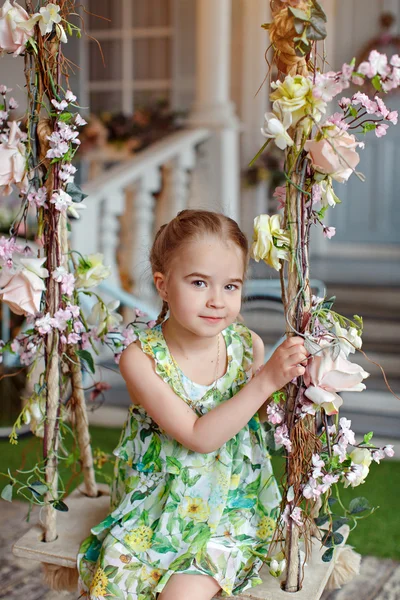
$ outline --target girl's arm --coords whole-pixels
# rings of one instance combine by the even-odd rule
[[[240,431],[271,394],[297,376],[303,374],[305,369],[299,365],[307,356],[302,338],[292,337],[284,342],[275,352],[260,372],[234,396],[200,417],[155,373],[154,361],[140,349],[136,343],[131,344],[121,355],[120,368],[132,400],[143,406],[150,417],[170,436],[186,447],[197,452],[206,453],[215,451]]]

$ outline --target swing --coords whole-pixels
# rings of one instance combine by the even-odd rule
[[[105,518],[109,510],[108,488],[95,482],[79,356],[73,349],[68,351],[71,362],[71,373],[73,404],[84,476],[84,486],[77,489],[67,499],[69,511],[60,513],[56,532],[55,509],[48,503],[44,510],[43,526],[36,525],[14,544],[13,551],[16,556],[38,561],[48,566],[48,581],[55,590],[73,589],[76,582],[76,559],[80,543],[89,533],[91,528]],[[266,564],[261,570],[262,584],[242,594],[242,598],[258,598],[266,600],[279,600],[287,597],[288,591],[295,592],[298,599],[318,600],[337,566],[346,551],[343,547],[349,532],[349,526],[343,525],[339,530],[342,536],[332,560],[325,563],[322,557],[326,550],[315,537],[309,540],[312,550],[308,553],[301,590],[299,582],[302,578],[299,556],[299,528],[291,524],[286,533],[286,555],[290,564],[286,581],[286,592],[281,587],[281,579],[270,577]],[[59,334],[53,329],[47,336],[46,346],[47,368],[46,374],[47,394],[45,442],[47,501],[57,496],[57,426],[59,398],[59,355],[51,349],[58,347]],[[270,28],[270,38],[275,49],[278,68],[283,74],[308,75],[307,60],[295,53],[293,19],[286,4],[273,3],[272,13],[274,21]],[[55,36],[47,40],[38,33],[39,42],[37,52],[42,53],[46,43],[46,61],[41,60],[37,67],[41,85],[54,107],[60,104],[60,77],[61,43]],[[51,229],[46,244],[49,271],[64,266],[68,272],[68,261],[58,262],[59,257],[68,256],[67,228],[67,217],[58,215],[52,205],[48,211],[54,218],[55,228]],[[53,122],[40,120],[40,108],[35,107],[33,114],[37,117],[36,131],[33,124],[33,136],[37,134],[41,159],[48,176],[45,180],[49,191],[54,187],[52,166],[45,158],[49,145],[48,140],[52,133],[57,117]],[[289,275],[284,304],[293,329],[297,329],[293,306],[300,296],[297,271],[294,267]],[[300,217],[296,210],[297,191],[301,186],[301,181],[297,180],[290,187],[289,200],[289,221],[296,224]],[[59,308],[60,298],[58,286],[48,284],[48,309],[51,315]],[[289,423],[294,413],[292,393],[288,400]],[[304,279],[303,292],[310,290],[307,271],[300,274]],[[296,248],[302,243],[295,234],[292,248]],[[28,71],[28,86],[30,93],[34,87]],[[343,570],[349,570],[349,557],[345,557]],[[303,8],[309,6],[309,0],[299,0]],[[67,20],[68,14],[63,3],[63,19]],[[335,582],[341,584],[346,580],[337,576]],[[37,89],[32,97],[36,98]],[[358,571],[355,564],[353,571]]]

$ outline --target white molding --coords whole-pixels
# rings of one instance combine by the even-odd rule
[[[122,29],[100,30],[90,30],[89,32],[91,36],[96,38],[99,41],[119,40],[123,38],[136,39],[159,38],[172,37],[174,34],[174,27],[150,27],[148,28],[132,28]],[[131,6],[131,0],[129,0],[128,4]]]
[[[392,245],[378,245],[370,244],[348,243],[338,243],[326,244],[326,251],[319,254],[320,256],[334,258],[369,259],[400,259],[400,246]],[[319,256],[316,251],[312,256]]]

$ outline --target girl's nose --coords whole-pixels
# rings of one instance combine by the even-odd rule
[[[207,305],[214,308],[222,308],[224,307],[224,303],[222,293],[218,291],[214,290],[212,294],[210,296],[207,302]]]

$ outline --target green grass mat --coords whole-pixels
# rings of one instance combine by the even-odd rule
[[[348,542],[361,554],[400,560],[400,512],[398,508],[398,503],[400,496],[400,461],[388,460],[379,464],[372,464],[369,476],[364,484],[355,489],[349,488],[341,492],[342,501],[346,507],[352,498],[363,496],[367,498],[372,506],[380,507],[372,516],[360,522],[357,527],[351,534]],[[41,441],[33,436],[21,438],[17,446],[12,446],[5,440],[0,440],[0,471],[5,473],[8,467],[12,473],[23,464],[23,469],[29,469],[40,459]],[[120,434],[120,430],[96,427],[91,427],[92,444],[93,448],[98,448],[107,453],[111,453],[117,444]],[[65,466],[60,468],[61,475],[70,492],[81,481],[81,477],[74,475],[71,466],[67,468]],[[283,459],[273,457],[273,464],[275,472],[279,478],[283,468]],[[100,472],[110,477],[112,473],[112,464],[106,464]],[[0,491],[8,482],[5,477],[0,477]]]

